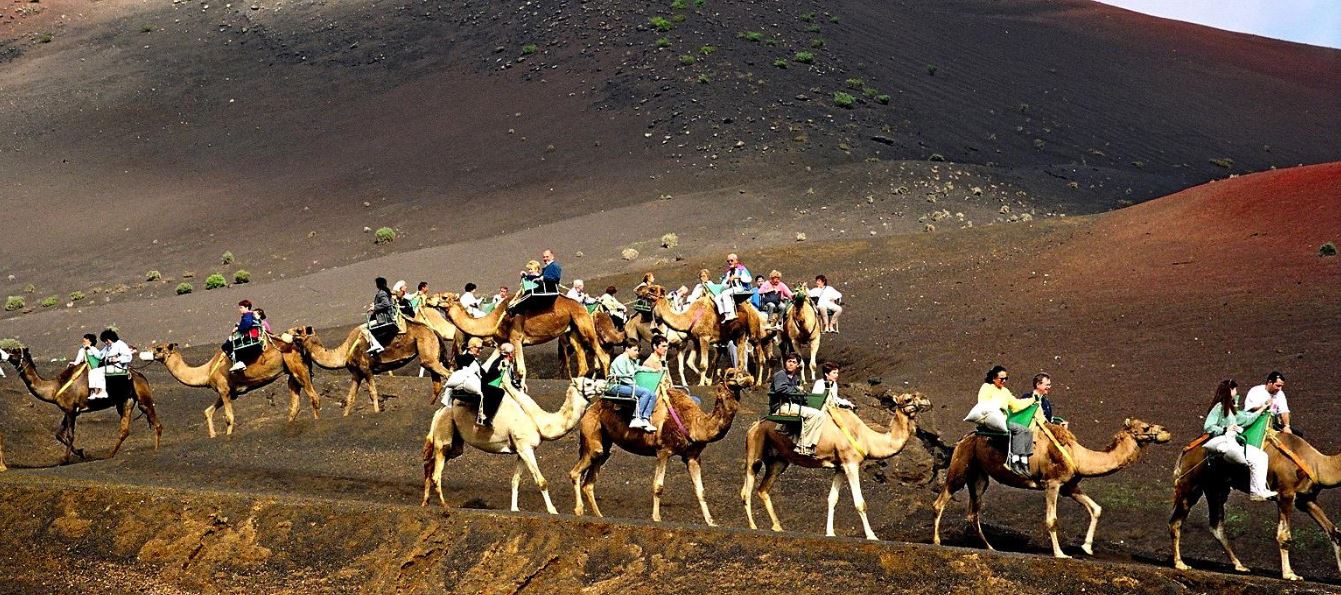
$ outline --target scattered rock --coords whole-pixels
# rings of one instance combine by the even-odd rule
[[[935,232],[936,230],[936,226],[930,223],[926,223],[923,229],[924,232]]]
[[[795,238],[797,242],[803,242],[807,240],[807,235],[803,232],[796,232]]]
[[[870,140],[880,143],[888,145],[893,145],[895,141],[891,138],[885,136],[879,135],[875,135],[869,138],[872,139]]]

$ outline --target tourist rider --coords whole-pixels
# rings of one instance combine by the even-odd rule
[[[373,326],[381,326],[394,323],[395,305],[392,300],[391,292],[387,285],[387,279],[378,276],[374,281],[377,289],[372,302],[366,309],[370,314],[370,319],[361,329],[363,335],[369,346],[367,354],[374,355],[383,351],[383,347],[371,331]]]
[[[105,390],[106,382],[104,371],[101,367],[101,350],[98,346],[98,337],[91,333],[85,333],[81,339],[81,346],[68,366],[86,365],[90,399],[107,397]]]
[[[1264,384],[1252,387],[1245,396],[1243,405],[1245,409],[1253,410],[1265,405],[1272,416],[1273,427],[1280,431],[1297,435],[1302,437],[1302,433],[1292,427],[1290,420],[1290,411],[1283,388],[1285,384],[1285,377],[1280,371],[1272,371],[1267,376]]]
[[[855,409],[855,405],[848,400],[838,396],[838,382],[840,367],[836,362],[828,361],[823,363],[821,367],[822,373],[821,378],[817,379],[811,390],[811,394],[826,394],[826,403],[831,403],[839,407],[850,409]]]
[[[646,298],[646,291],[655,284],[655,275],[651,272],[646,272],[643,276],[641,282],[635,286],[634,293],[638,298]]]
[[[1008,369],[998,365],[989,370],[978,393],[977,400],[979,404],[988,404],[1001,411],[1002,415],[1008,418],[1009,414],[1021,411],[1035,404],[1034,398],[1016,399],[1005,386],[1009,377]],[[1028,461],[1032,453],[1032,433],[1028,425],[1013,423],[1004,424],[1010,433],[1009,448],[1006,462],[1009,469],[1021,475],[1028,475]]]
[[[760,285],[758,292],[762,310],[771,317],[775,314],[780,315],[786,308],[793,296],[791,289],[783,282],[781,273],[777,269],[770,271],[768,279]]]
[[[1268,409],[1268,404],[1264,402],[1252,409],[1239,410],[1237,406],[1238,395],[1236,382],[1230,379],[1221,381],[1217,388],[1203,426],[1205,432],[1212,437],[1202,446],[1209,451],[1221,454],[1225,460],[1249,468],[1249,495],[1253,500],[1260,501],[1274,498],[1277,493],[1267,488],[1268,457],[1258,445],[1248,444],[1240,434]]]
[[[102,365],[101,369],[106,376],[107,386],[107,393],[111,395],[113,382],[122,383],[120,394],[125,394],[130,390],[129,373],[129,365],[133,360],[133,353],[129,345],[120,339],[116,331],[110,328],[100,332],[99,339],[104,343],[99,355]]]
[[[736,319],[735,295],[751,293],[751,273],[739,260],[738,256],[733,253],[727,255],[726,261],[727,265],[720,282],[724,288],[715,298],[719,312],[722,316],[723,321],[728,321]]]
[[[547,249],[542,252],[541,262],[544,264],[541,270],[541,278],[542,286],[546,293],[557,293],[561,279],[562,270],[560,265],[556,261],[552,250]]]
[[[472,337],[467,341],[466,349],[455,357],[454,364],[456,368],[446,381],[441,399],[444,406],[451,406],[453,398],[460,392],[467,392],[478,398],[482,397],[482,370],[479,358],[484,342],[478,337]]]
[[[614,321],[616,326],[622,328],[628,319],[626,306],[615,297],[618,290],[612,285],[607,287],[599,299],[599,303],[610,315]]]
[[[1019,398],[1034,398],[1040,405],[1041,416],[1042,421],[1068,428],[1068,422],[1054,417],[1052,404],[1049,398],[1052,382],[1049,374],[1041,372],[1033,377],[1031,390],[1021,394]]]
[[[766,281],[766,278],[762,275],[756,275],[753,283],[750,288],[750,304],[757,310],[762,310],[761,295],[760,290]]]
[[[260,328],[254,312],[252,303],[245,299],[238,302],[239,321],[232,330],[229,338],[221,346],[221,350],[234,362],[229,371],[239,371],[245,368],[245,363],[235,358],[233,351],[233,344],[234,340],[246,337],[255,339],[259,338]]]
[[[626,343],[624,352],[612,361],[610,367],[609,378],[617,384],[609,389],[613,394],[625,397],[636,397],[637,403],[629,427],[654,433],[655,428],[649,421],[655,405],[655,393],[645,388],[635,385],[635,374],[639,371],[655,371],[638,363],[639,347],[637,340],[631,340]]]
[[[643,366],[649,369],[658,371],[665,370],[667,362],[666,359],[669,347],[669,341],[665,336],[658,333],[653,335],[651,342],[652,353],[643,361]]]
[[[413,311],[413,316],[416,316],[422,307],[426,304],[429,297],[429,285],[427,281],[422,281],[418,283],[416,291],[409,297],[410,304]]]
[[[596,304],[598,300],[590,296],[585,290],[585,282],[581,279],[576,279],[566,294],[567,297],[583,305]]]
[[[508,286],[500,286],[499,291],[492,298],[492,304],[498,305],[507,302],[510,296]]]
[[[397,315],[396,322],[399,334],[406,332],[405,319],[414,317],[415,313],[414,309],[407,295],[408,287],[407,283],[403,280],[398,280],[392,289],[393,302],[395,303]]]
[[[482,366],[481,385],[481,400],[477,412],[477,425],[488,428],[505,394],[505,389],[501,387],[501,382],[507,382],[502,377],[512,365],[514,354],[514,346],[510,343],[502,343]],[[494,381],[499,381],[499,386],[493,386]]]
[[[820,316],[824,333],[838,333],[837,322],[843,311],[841,304],[843,295],[830,285],[825,275],[821,274],[816,276],[815,280],[816,286],[808,290],[808,297],[816,301],[816,309]]]
[[[800,416],[802,421],[800,436],[796,440],[795,453],[805,456],[813,456],[815,447],[823,423],[828,417],[824,411],[807,406],[806,397],[809,395],[798,387],[801,359],[796,353],[790,353],[784,359],[783,369],[778,371],[773,377],[769,392],[769,406],[772,414],[779,415]]]
[[[272,328],[265,312],[262,308],[254,308],[253,312],[258,325],[261,331],[268,334],[273,334]]]
[[[484,316],[485,313],[481,310],[481,301],[474,293],[478,286],[473,282],[469,282],[464,285],[463,291],[459,299],[459,302],[468,315],[476,318]]]

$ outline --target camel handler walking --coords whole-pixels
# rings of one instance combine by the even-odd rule
[[[800,389],[798,385],[801,362],[799,355],[790,352],[784,360],[784,367],[774,375],[769,392],[769,403],[771,414],[800,416],[802,420],[801,432],[796,442],[795,453],[805,456],[813,456],[824,422],[828,420],[828,414],[822,410],[806,406],[807,393]]]

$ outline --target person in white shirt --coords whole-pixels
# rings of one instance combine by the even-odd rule
[[[1268,405],[1268,411],[1273,417],[1273,424],[1281,431],[1302,436],[1302,433],[1291,427],[1290,416],[1290,411],[1283,388],[1286,380],[1280,371],[1272,371],[1267,375],[1265,384],[1255,386],[1249,390],[1245,397],[1243,410],[1254,410],[1264,405]]]
[[[75,356],[68,364],[72,367],[86,364],[86,371],[89,388],[89,399],[106,397],[105,391],[106,385],[105,375],[101,365],[100,349],[97,345],[97,337],[91,333],[86,333],[81,340],[81,346]]]
[[[626,305],[621,302],[615,296],[617,292],[617,288],[613,285],[607,287],[599,299],[599,302],[615,322],[616,326],[622,328],[628,319]]]
[[[133,360],[133,353],[129,345],[122,341],[113,329],[105,329],[99,336],[104,345],[100,353],[102,367],[100,368],[105,374],[108,389],[106,393],[111,393],[113,380],[122,384],[122,389],[130,390],[129,365]]]
[[[816,300],[816,308],[820,316],[823,327],[823,332],[830,333],[838,333],[837,321],[843,310],[841,304],[842,294],[829,285],[826,276],[821,274],[815,277],[816,287],[808,288],[808,296]]]
[[[464,290],[459,299],[460,304],[466,311],[469,316],[476,318],[486,315],[480,308],[481,302],[473,293],[478,286],[473,283],[468,283],[464,286]]]
[[[566,294],[567,297],[585,305],[597,303],[597,300],[585,292],[585,285],[583,279],[576,279]]]

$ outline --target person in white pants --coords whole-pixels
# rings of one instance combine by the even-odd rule
[[[1250,475],[1249,492],[1251,500],[1260,501],[1275,498],[1276,492],[1269,490],[1266,484],[1268,457],[1258,446],[1242,443],[1239,435],[1244,428],[1252,424],[1265,410],[1265,405],[1251,410],[1239,410],[1237,406],[1237,383],[1233,380],[1223,380],[1217,388],[1214,400],[1205,420],[1204,429],[1212,437],[1202,446],[1209,451],[1221,454],[1226,461],[1247,467]]]
[[[838,333],[837,322],[843,311],[841,304],[842,294],[828,283],[827,277],[821,274],[816,276],[815,280],[816,286],[807,290],[809,297],[816,300],[816,309],[820,317],[823,328],[821,332],[830,333]]]
[[[73,359],[68,364],[72,367],[84,364],[88,365],[86,371],[90,399],[105,397],[106,381],[105,373],[101,366],[101,350],[97,345],[97,337],[91,333],[86,333],[82,338],[81,347]]]

